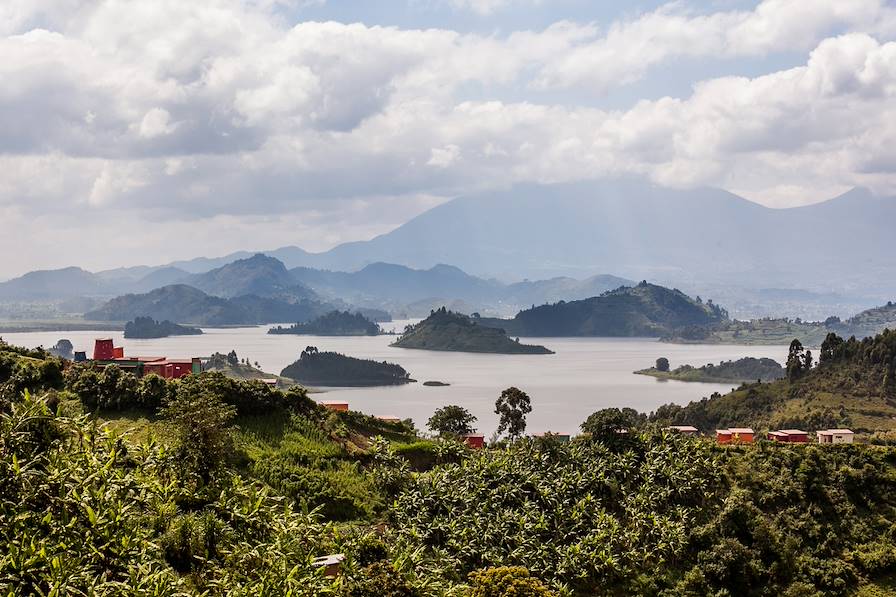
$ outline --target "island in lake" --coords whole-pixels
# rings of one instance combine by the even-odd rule
[[[347,311],[334,310],[306,323],[298,323],[286,328],[279,326],[269,329],[268,334],[287,335],[354,336],[374,336],[382,333],[380,326],[358,312],[354,313]]]
[[[191,335],[200,335],[203,333],[201,329],[194,327],[185,326],[174,323],[168,320],[158,321],[150,317],[136,317],[133,321],[129,321],[125,326],[124,331],[124,337],[134,339],[149,339],[164,338],[172,336]]]
[[[427,350],[508,354],[554,354],[544,346],[523,344],[508,337],[503,329],[482,325],[474,318],[450,311],[443,307],[435,311],[426,319],[415,325],[407,327],[402,335],[391,346],[402,348]]]
[[[300,359],[282,370],[281,376],[294,379],[306,385],[341,387],[364,387],[400,385],[414,382],[407,371],[397,364],[355,358],[334,352],[320,352],[317,347],[308,346],[300,355]]]
[[[633,372],[636,374],[647,375],[662,379],[670,379],[689,382],[740,382],[771,381],[783,378],[785,374],[784,368],[775,360],[768,358],[757,358],[747,357],[733,361],[724,361],[716,365],[711,363],[700,367],[695,367],[685,364],[670,371],[668,361],[663,358],[657,360],[657,366]]]

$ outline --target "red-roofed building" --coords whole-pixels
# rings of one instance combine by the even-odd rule
[[[473,449],[480,449],[484,448],[485,444],[485,440],[483,435],[471,434],[467,434],[462,436],[463,442],[469,447]]]
[[[808,443],[808,432],[794,429],[773,431],[768,433],[768,439],[774,441],[789,443]]]

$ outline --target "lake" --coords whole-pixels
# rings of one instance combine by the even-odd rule
[[[528,432],[551,431],[574,434],[588,415],[604,407],[630,407],[646,413],[665,403],[684,403],[731,389],[733,384],[684,383],[631,374],[634,370],[650,367],[660,355],[669,358],[672,368],[682,364],[699,365],[750,356],[786,360],[788,346],[685,345],[660,343],[653,339],[561,338],[520,339],[524,342],[542,344],[557,352],[553,355],[497,355],[410,350],[389,347],[394,337],[333,337],[266,335],[269,326],[205,330],[205,335],[146,340],[124,339],[122,332],[47,332],[3,334],[6,342],[29,347],[54,345],[59,338],[69,338],[78,350],[86,350],[90,357],[96,337],[113,337],[117,346],[125,346],[125,355],[154,355],[182,358],[236,350],[239,357],[259,362],[263,370],[276,374],[297,359],[307,345],[352,356],[399,363],[420,383],[394,387],[372,388],[330,388],[316,399],[347,401],[352,409],[373,415],[412,418],[421,430],[435,409],[448,404],[462,405],[479,418],[477,428],[488,436],[497,425],[493,403],[503,389],[514,385],[531,395],[533,410],[528,419]],[[452,384],[448,387],[424,387],[421,382],[434,379]],[[406,321],[384,324],[385,329],[403,330]]]

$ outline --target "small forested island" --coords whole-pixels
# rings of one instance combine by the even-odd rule
[[[354,313],[347,311],[334,310],[306,323],[297,323],[289,327],[278,326],[270,329],[267,333],[278,335],[308,335],[331,336],[374,336],[382,333],[380,326],[358,312]]]
[[[661,379],[669,379],[690,382],[726,382],[769,381],[782,378],[785,374],[784,368],[775,360],[768,358],[759,358],[747,357],[733,361],[723,361],[716,365],[711,363],[700,367],[695,367],[686,364],[670,370],[668,360],[664,358],[658,359],[655,366],[633,372],[636,374],[652,376]]]
[[[340,387],[364,387],[400,385],[414,382],[407,371],[399,365],[390,363],[356,358],[333,352],[320,352],[318,348],[309,346],[301,354],[299,360],[283,369],[280,376],[296,380],[306,385]]]
[[[407,327],[404,332],[391,346],[400,348],[445,351],[511,354],[554,354],[544,346],[523,344],[508,337],[503,329],[480,324],[477,319],[450,311],[443,307],[432,312],[428,318],[415,325]]]
[[[163,338],[172,336],[191,335],[200,335],[204,332],[199,328],[180,325],[167,320],[161,321],[157,321],[150,317],[136,317],[133,321],[129,321],[125,326],[124,331],[124,337],[132,339],[146,339]]]

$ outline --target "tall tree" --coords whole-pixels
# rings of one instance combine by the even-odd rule
[[[515,387],[510,387],[502,392],[495,404],[495,413],[499,415],[499,425],[497,431],[499,435],[506,432],[509,438],[516,439],[522,436],[526,428],[526,416],[532,410],[530,397],[523,391]]]
[[[670,368],[670,364],[668,359],[664,357],[661,357],[656,360],[656,364],[655,368],[659,371],[664,372],[668,372]]]
[[[475,430],[471,425],[476,422],[477,418],[466,409],[460,406],[454,405],[448,405],[437,410],[428,421],[427,425],[432,432],[437,432],[441,436],[452,436],[456,437],[475,432]]]
[[[786,367],[787,376],[789,380],[793,381],[801,377],[804,371],[804,362],[805,358],[803,352],[803,346],[798,339],[794,339],[790,344]]]

